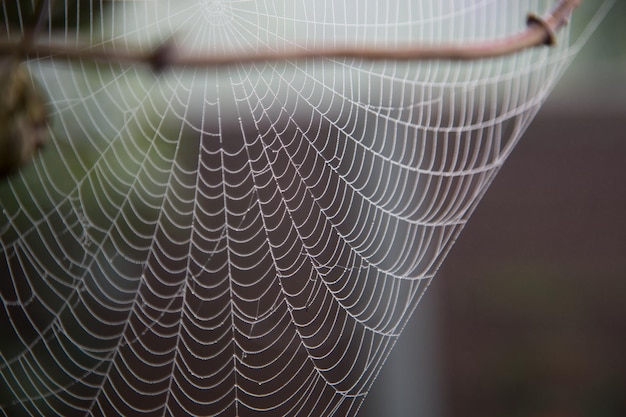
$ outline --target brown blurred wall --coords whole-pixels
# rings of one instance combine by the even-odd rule
[[[435,284],[440,289],[441,337],[445,414],[449,416],[477,417],[526,416],[531,417],[626,416],[626,108],[592,109],[571,113],[558,111],[558,105],[539,114],[509,159],[479,206],[447,259]]]

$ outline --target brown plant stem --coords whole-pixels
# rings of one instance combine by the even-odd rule
[[[33,46],[37,35],[40,31],[48,17],[48,9],[52,6],[53,0],[40,0],[35,7],[33,19],[30,26],[25,29],[21,41],[20,48],[16,48],[12,54],[19,56],[19,51],[24,50],[30,50]]]
[[[269,61],[326,58],[350,58],[370,60],[471,60],[497,57],[507,55],[540,45],[552,45],[556,43],[556,32],[567,23],[572,12],[583,0],[560,0],[546,16],[540,17],[532,14],[528,16],[526,29],[519,33],[495,40],[462,44],[408,45],[395,47],[383,46],[359,47],[339,47],[306,49],[301,47],[288,50],[267,50],[241,54],[203,55],[182,53],[172,42],[167,42],[147,53],[130,49],[125,50],[48,44],[32,44],[25,48],[19,48],[20,44],[0,41],[0,55],[16,54],[24,59],[39,58],[104,61],[125,64],[146,64],[158,70],[171,67],[205,67]]]

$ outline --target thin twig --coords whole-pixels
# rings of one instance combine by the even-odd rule
[[[0,42],[0,55],[19,53],[24,58],[40,58],[105,61],[126,64],[142,63],[158,69],[173,67],[202,67],[219,66],[267,61],[327,58],[352,58],[370,60],[471,60],[509,55],[533,47],[543,45],[553,45],[556,41],[556,32],[567,23],[572,12],[583,0],[559,0],[556,6],[543,18],[530,14],[527,20],[527,28],[522,32],[496,40],[462,44],[417,45],[413,44],[398,47],[376,46],[360,48],[340,47],[305,49],[303,47],[279,51],[272,50],[260,51],[238,55],[203,55],[182,53],[172,42],[166,42],[154,50],[147,53],[141,51],[97,48],[47,44],[43,45],[35,45],[16,51],[18,45],[10,42]]]
[[[33,20],[30,26],[25,30],[18,50],[29,50],[33,47],[36,37],[45,23],[49,16],[49,11],[53,0],[40,0],[37,5],[34,11]]]

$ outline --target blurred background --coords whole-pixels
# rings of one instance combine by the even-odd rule
[[[365,402],[361,416],[566,417],[618,417],[626,414],[626,161],[626,2],[618,1],[571,66],[514,151],[474,213],[415,313]]]
[[[402,335],[358,416],[427,417],[516,417],[614,417],[626,415],[626,284],[626,133],[626,2],[618,0],[550,97],[477,208]]]

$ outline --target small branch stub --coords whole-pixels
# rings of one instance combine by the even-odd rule
[[[527,25],[530,27],[536,25],[541,26],[545,32],[545,39],[544,44],[548,46],[552,46],[556,45],[557,41],[556,33],[552,27],[542,18],[532,13],[530,13],[527,18]]]

